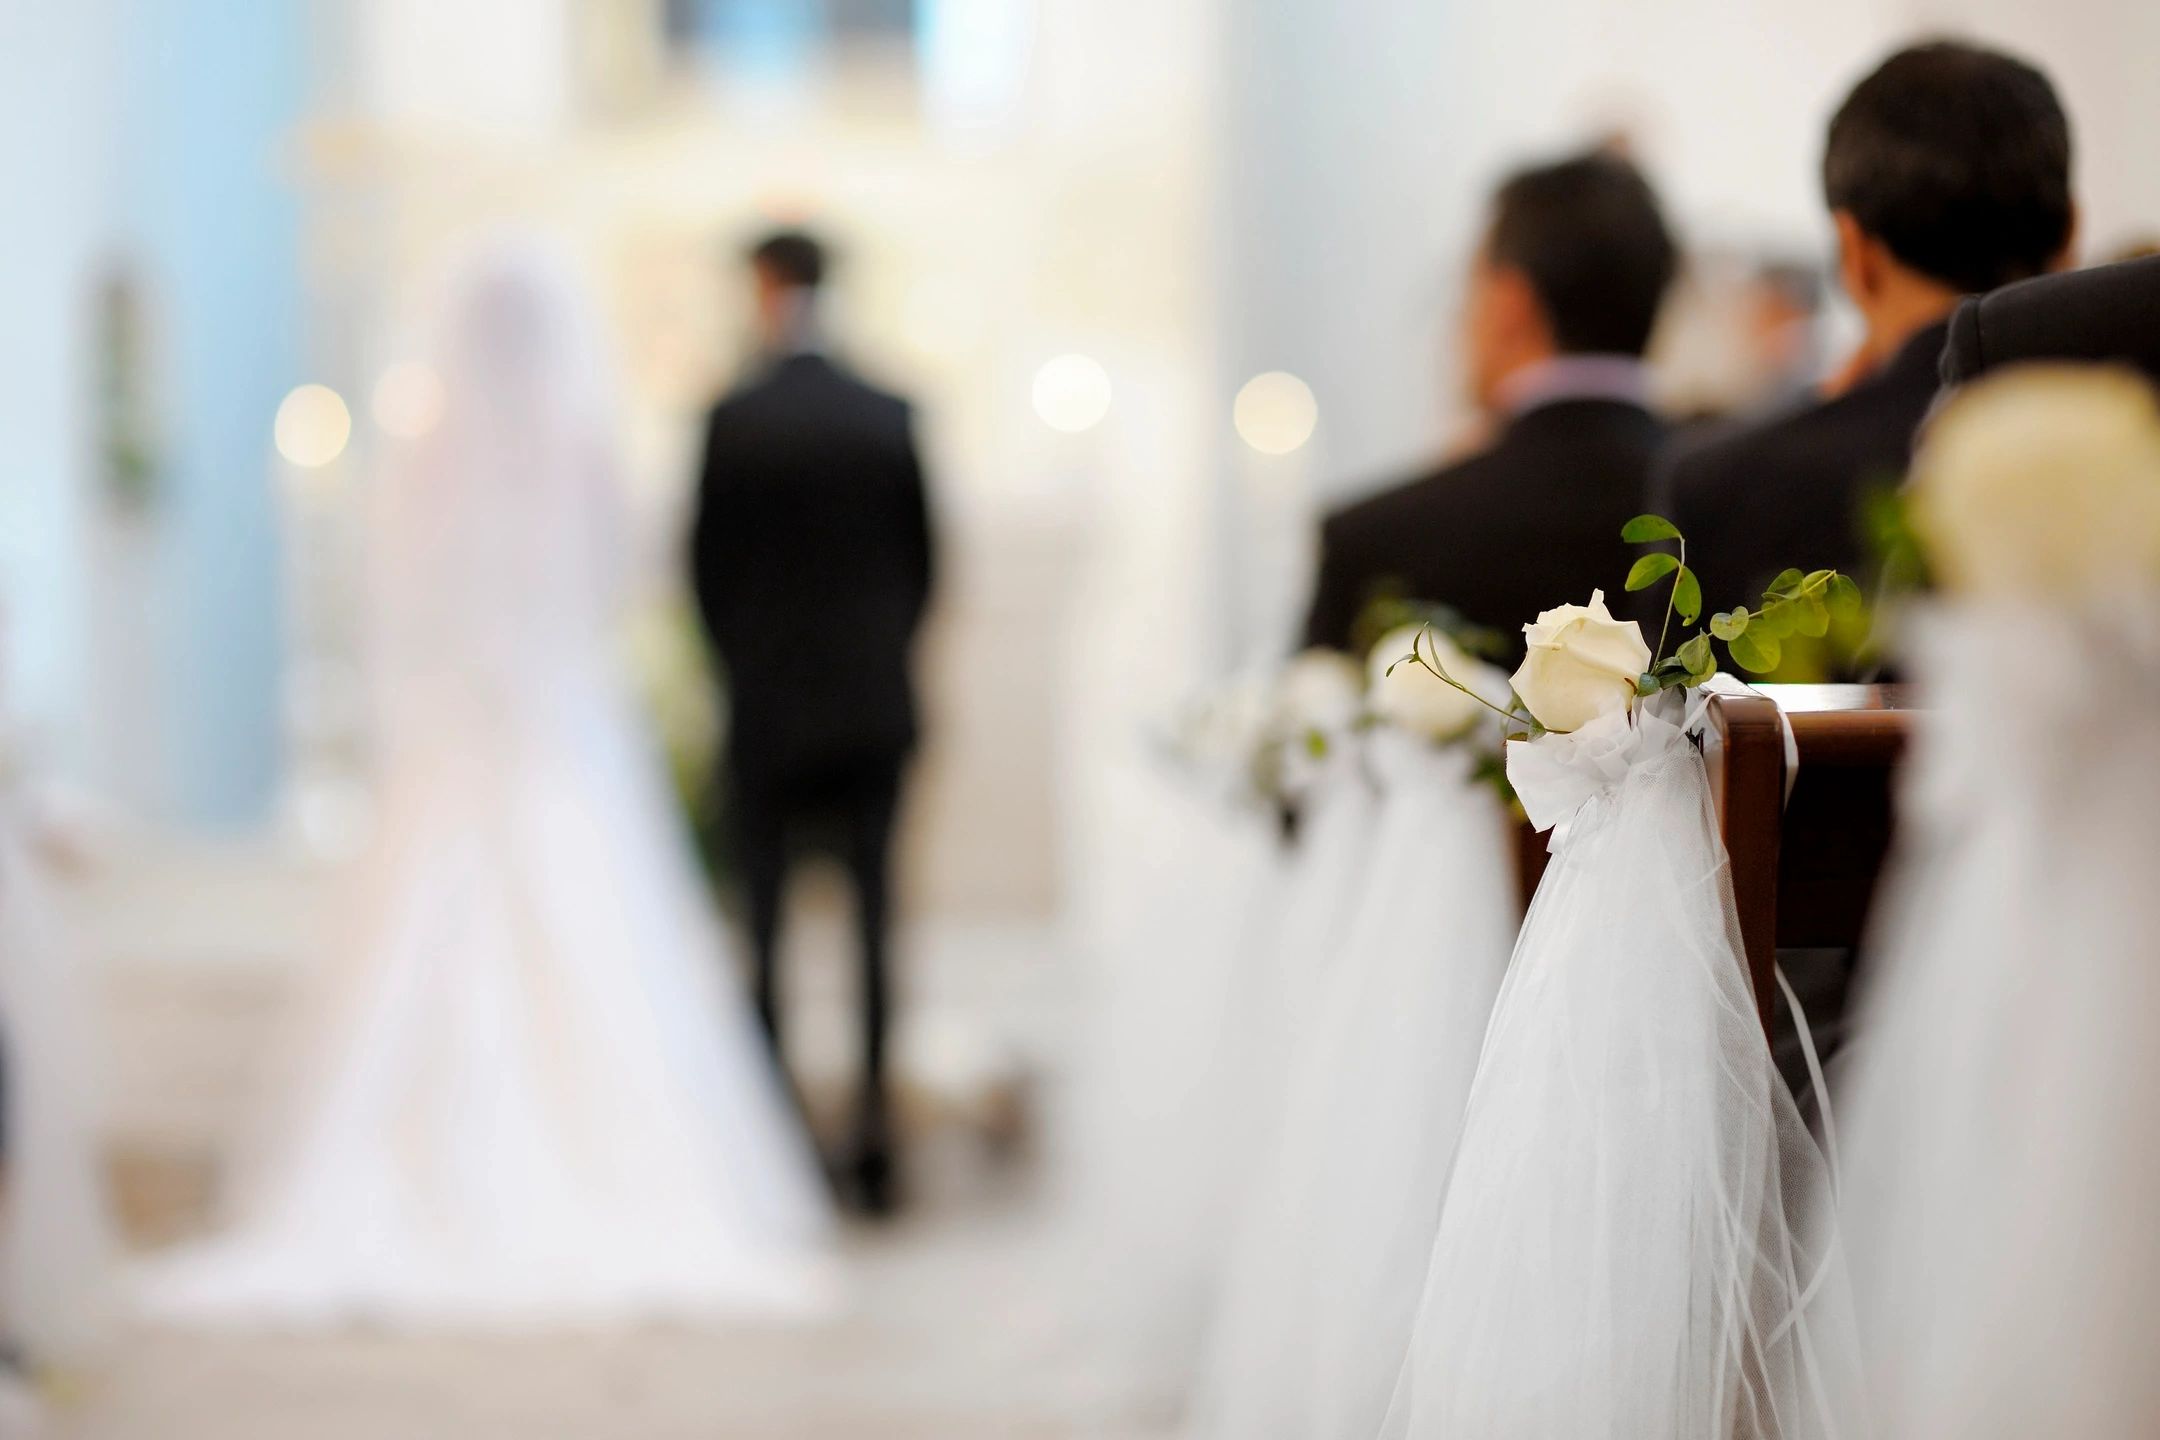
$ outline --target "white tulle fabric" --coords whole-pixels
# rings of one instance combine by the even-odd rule
[[[1235,803],[1226,789],[1196,783],[1190,773],[1149,766],[1133,773],[1116,862],[1123,868],[1115,894],[1121,908],[1098,939],[1101,991],[1077,1095],[1073,1184],[1084,1196],[1085,1220],[1076,1239],[1070,1292],[1080,1297],[1101,1344],[1161,1405],[1175,1405],[1191,1375],[1199,1331],[1217,1280],[1235,1185],[1222,1112],[1236,1041],[1227,1022],[1252,945],[1270,929],[1286,866],[1277,817],[1256,805]]]
[[[1166,1405],[1186,1402],[1236,1226],[1264,1156],[1280,1131],[1287,1060],[1330,935],[1339,934],[1361,878],[1376,793],[1349,736],[1339,736],[1309,775],[1296,842],[1286,848],[1276,813],[1230,804],[1213,787],[1181,786],[1156,822],[1133,831],[1132,846],[1146,848],[1154,888],[1117,939],[1094,1085],[1101,1092],[1082,1119],[1094,1139],[1082,1147],[1082,1182],[1096,1197],[1074,1284],[1109,1334],[1108,1345]]]
[[[1322,985],[1364,892],[1382,796],[1369,760],[1369,736],[1340,736],[1316,768],[1299,802],[1299,819],[1272,927],[1248,952],[1238,993],[1246,1012],[1232,1020],[1232,1030],[1248,1043],[1235,1088],[1243,1107],[1257,1118],[1251,1154],[1255,1163],[1271,1148],[1280,1132],[1285,1081],[1291,1056],[1306,1034]]]
[[[1875,979],[1857,1030],[1845,1125],[1845,1211],[1872,1396],[1884,1435],[1906,1440],[1995,1440],[2051,1434],[2117,1440],[2160,1433],[2160,1225],[2160,1057],[2151,1026],[2160,999],[2160,597],[2145,596],[2097,617],[1979,606],[1930,616],[1918,629],[1915,661],[1929,704],[1901,799],[1898,871],[1869,966]]]
[[[1460,1117],[1518,920],[1516,879],[1502,813],[1490,789],[1470,782],[1471,757],[1386,729],[1371,735],[1365,763],[1377,787],[1379,806],[1345,923],[1317,951],[1308,1007],[1295,1020],[1282,1136],[1249,1192],[1197,1399],[1195,1433],[1225,1440],[1371,1440],[1386,1412],[1419,1298]]]
[[[1825,1214],[1824,1165],[1771,1062],[1739,946],[1724,848],[1714,823],[1704,765],[1675,694],[1575,733],[1530,743],[1536,760],[1602,779],[1581,789],[1526,920],[1490,1022],[1442,1209],[1414,1333],[1382,1435],[1413,1440],[1696,1440],[1841,1435],[1832,1402],[1855,1360],[1848,1295],[1835,1244],[1806,1238],[1811,1215]],[[1509,770],[1533,815],[1546,811],[1549,776],[1513,752]]]
[[[41,1363],[68,1364],[91,1358],[110,1338],[116,1247],[100,1164],[100,1076],[94,986],[63,930],[37,850],[35,810],[22,790],[11,785],[0,753],[0,1039],[7,1068],[8,1140],[4,1186],[0,1186],[0,1334]]]
[[[450,287],[439,362],[448,402],[441,424],[383,477],[375,519],[377,685],[386,699],[382,827],[290,1060],[285,1110],[241,1183],[239,1225],[230,1235],[161,1261],[143,1278],[142,1301],[160,1319],[307,1324],[359,1319],[405,1325],[558,1326],[665,1315],[819,1312],[835,1298],[821,1185],[738,988],[650,745],[613,674],[607,646],[624,547],[594,340],[567,275],[544,254],[498,244],[469,262]]]

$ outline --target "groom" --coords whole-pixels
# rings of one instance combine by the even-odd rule
[[[759,1012],[778,1058],[783,1057],[777,973],[785,883],[796,852],[813,838],[836,848],[855,888],[862,978],[862,1089],[851,1144],[838,1167],[842,1198],[867,1214],[888,1214],[898,1206],[898,1187],[886,1068],[891,850],[905,767],[919,733],[909,656],[931,592],[933,536],[908,405],[863,383],[827,356],[816,320],[827,264],[823,247],[808,234],[785,230],[766,237],[749,252],[760,358],[749,379],[710,413],[692,544],[693,583],[703,619],[724,672],[731,704],[727,771],[734,849],[748,897]]]

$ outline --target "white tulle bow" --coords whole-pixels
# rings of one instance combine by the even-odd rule
[[[1602,804],[1635,765],[1665,753],[1698,725],[1706,699],[1700,694],[1668,691],[1641,701],[1629,710],[1609,713],[1573,732],[1548,734],[1507,743],[1507,776],[1535,830],[1552,830],[1547,849],[1557,854],[1596,817]]]

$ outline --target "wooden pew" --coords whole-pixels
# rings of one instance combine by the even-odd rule
[[[1743,943],[1765,1030],[1769,1031],[1777,993],[1773,972],[1779,948],[1857,947],[1863,938],[1883,865],[1894,838],[1895,775],[1910,738],[1914,714],[1902,687],[1819,685],[1760,686],[1749,695],[1719,695],[1710,703],[1707,745],[1713,793],[1732,866],[1732,881]],[[1792,728],[1800,765],[1789,798],[1780,710]]]
[[[1705,742],[1712,792],[1729,856],[1741,935],[1765,1032],[1771,1030],[1777,990],[1773,972],[1779,948],[1857,947],[1864,933],[1876,886],[1893,837],[1895,773],[1909,739],[1913,715],[1901,686],[1779,685],[1712,697]],[[1547,860],[1546,836],[1518,826],[1518,854],[1525,904],[1534,892]],[[1787,758],[1780,710],[1791,723],[1800,763],[1789,801],[1786,795]]]

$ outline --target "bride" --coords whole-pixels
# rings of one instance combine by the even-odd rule
[[[388,466],[371,516],[377,692],[384,695],[383,823],[298,1042],[288,1112],[240,1187],[238,1225],[226,1236],[159,1262],[145,1279],[146,1308],[167,1320],[543,1326],[724,1311],[817,1312],[832,1299],[826,1209],[814,1163],[733,977],[647,742],[611,670],[608,640],[626,557],[597,338],[566,269],[531,248],[497,242],[468,256],[448,285],[435,361],[442,403],[433,427]]]

